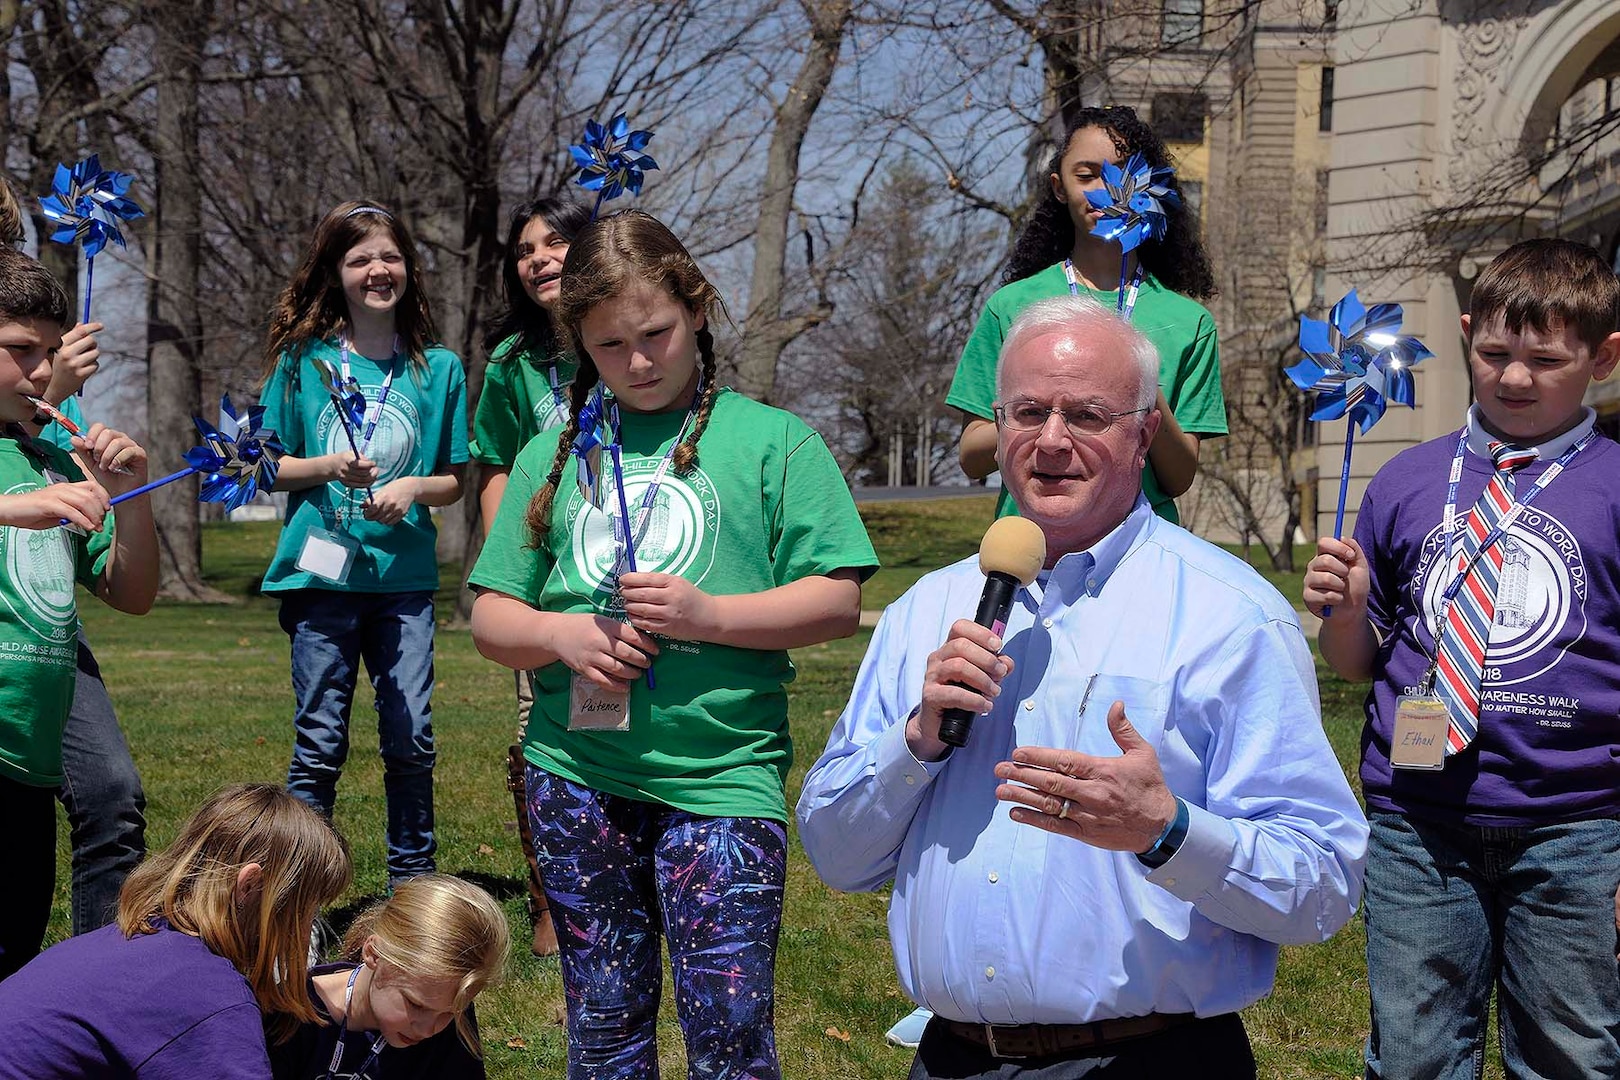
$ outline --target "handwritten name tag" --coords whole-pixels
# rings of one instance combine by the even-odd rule
[[[606,690],[588,678],[577,673],[572,676],[570,690],[570,707],[568,729],[572,731],[629,731],[628,693]]]
[[[1403,695],[1398,699],[1391,750],[1391,763],[1395,768],[1434,771],[1444,769],[1448,716],[1445,704],[1437,696],[1431,695]]]

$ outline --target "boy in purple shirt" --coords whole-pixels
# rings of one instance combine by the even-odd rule
[[[1620,447],[1593,431],[1595,413],[1581,404],[1590,381],[1607,377],[1620,359],[1620,281],[1595,251],[1564,239],[1519,243],[1496,258],[1478,280],[1462,322],[1476,401],[1462,430],[1402,452],[1370,481],[1352,540],[1321,539],[1303,581],[1306,607],[1325,618],[1319,639],[1323,657],[1342,678],[1369,680],[1361,773],[1372,830],[1365,886],[1372,1019],[1366,1057],[1368,1078],[1473,1079],[1482,1058],[1490,995],[1498,991],[1502,1057],[1507,1075],[1568,1078],[1620,1076],[1620,979],[1615,958],[1620,842]]]

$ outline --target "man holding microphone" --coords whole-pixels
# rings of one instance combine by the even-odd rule
[[[1047,1080],[1118,1075],[1254,1077],[1255,1064],[1237,1011],[1270,993],[1279,944],[1326,940],[1357,908],[1368,826],[1322,731],[1312,658],[1291,606],[1243,562],[1153,515],[1140,490],[1140,472],[1158,424],[1158,354],[1136,330],[1088,297],[1061,297],[1030,306],[1011,328],[999,362],[997,462],[1023,517],[1037,525],[1046,548],[1035,580],[1017,590],[1001,633],[967,620],[986,581],[974,559],[931,573],[885,612],[826,751],[807,776],[797,813],[803,845],[824,880],[852,892],[895,882],[889,924],[900,980],[911,997],[934,1012],[911,1072],[912,1080],[997,1076]],[[973,718],[963,741],[941,718],[955,708]]]

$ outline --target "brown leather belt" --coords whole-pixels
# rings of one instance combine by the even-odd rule
[[[987,1048],[993,1057],[1007,1059],[1045,1057],[1070,1051],[1104,1046],[1161,1032],[1197,1020],[1194,1014],[1155,1014],[1143,1016],[1102,1020],[1084,1024],[1062,1025],[1036,1024],[1005,1026],[946,1021],[947,1028],[955,1036]]]

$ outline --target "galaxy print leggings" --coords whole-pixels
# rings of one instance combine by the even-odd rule
[[[783,824],[768,819],[705,817],[584,787],[531,766],[527,770],[527,796],[535,846],[558,935],[567,1011],[570,1080],[657,1080],[655,1029],[661,989],[660,936],[668,940],[678,1017],[684,1034],[691,1080],[779,1080],[774,1033],[774,967],[782,912],[787,840]]]

